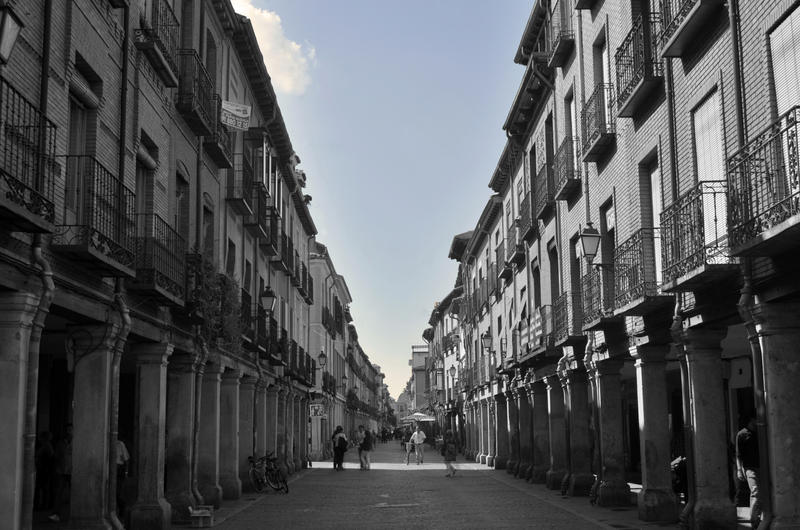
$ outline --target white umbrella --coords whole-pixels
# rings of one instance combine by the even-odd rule
[[[420,412],[417,412],[412,414],[401,419],[401,421],[405,423],[420,422],[434,422],[437,420],[433,417]]]

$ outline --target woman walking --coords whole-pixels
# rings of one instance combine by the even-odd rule
[[[344,454],[347,450],[348,445],[348,441],[342,426],[337,426],[333,435],[332,436],[332,441],[334,456],[333,464],[335,470],[343,470],[343,462]]]
[[[442,447],[442,453],[448,472],[445,476],[450,477],[455,475],[456,470],[453,464],[456,459],[457,449],[454,436],[453,435],[452,430],[447,430]]]

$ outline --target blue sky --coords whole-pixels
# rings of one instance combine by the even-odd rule
[[[410,376],[410,345],[425,343],[421,337],[434,303],[444,297],[453,286],[458,264],[446,258],[453,235],[472,229],[491,191],[487,186],[505,142],[502,126],[525,69],[512,61],[532,5],[532,0],[479,1],[475,0],[405,0],[401,2],[366,0],[234,0],[234,7],[253,21],[295,150],[308,177],[307,193],[313,196],[311,212],[319,231],[318,240],[327,245],[338,272],[344,275],[354,300],[351,307],[360,342],[372,361],[382,367],[391,393],[396,398]]]

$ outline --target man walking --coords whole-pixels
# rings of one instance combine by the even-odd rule
[[[737,478],[741,481],[746,481],[750,490],[750,505],[751,513],[750,518],[752,528],[757,528],[760,521],[761,510],[758,475],[759,469],[759,452],[756,419],[751,415],[748,419],[746,426],[737,433],[736,440],[736,450]]]
[[[411,436],[411,441],[414,445],[417,462],[418,465],[424,462],[424,448],[423,444],[426,438],[425,434],[422,430],[420,425],[418,423],[416,432]]]
[[[360,442],[359,447],[359,454],[361,465],[361,469],[366,470],[370,470],[370,452],[372,448],[373,438],[370,431],[365,431],[364,425],[359,425],[359,438]]]

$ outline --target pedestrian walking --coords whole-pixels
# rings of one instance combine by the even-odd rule
[[[408,431],[405,436],[403,443],[402,441],[406,453],[405,462],[407,466],[409,464],[410,454],[413,449],[414,451],[414,445],[412,439],[413,435],[413,431]]]
[[[361,441],[359,445],[359,456],[362,470],[370,470],[370,454],[373,444],[373,434],[369,431],[365,431],[363,426],[359,426],[359,432]]]
[[[736,435],[736,450],[737,478],[741,481],[746,481],[750,490],[750,507],[751,511],[750,518],[752,528],[757,528],[761,518],[761,505],[759,491],[759,451],[756,419],[752,415],[747,418],[747,424]]]
[[[412,435],[411,440],[413,444],[415,451],[417,461],[417,465],[424,463],[424,443],[426,438],[426,434],[422,430],[420,425],[418,424],[416,432]]]
[[[444,459],[448,472],[445,476],[450,477],[454,476],[456,471],[453,463],[456,459],[457,452],[457,448],[452,430],[448,430],[446,433],[441,450],[441,453]]]
[[[366,433],[365,429],[363,425],[359,425],[357,430],[355,434],[355,443],[358,449],[358,454],[360,466],[361,471],[365,469],[363,460],[362,455],[363,450],[362,448]]]
[[[333,464],[334,462],[334,470],[343,470],[343,462],[344,454],[347,450],[348,446],[348,440],[343,430],[343,426],[337,426],[332,437],[332,442],[334,457]]]

